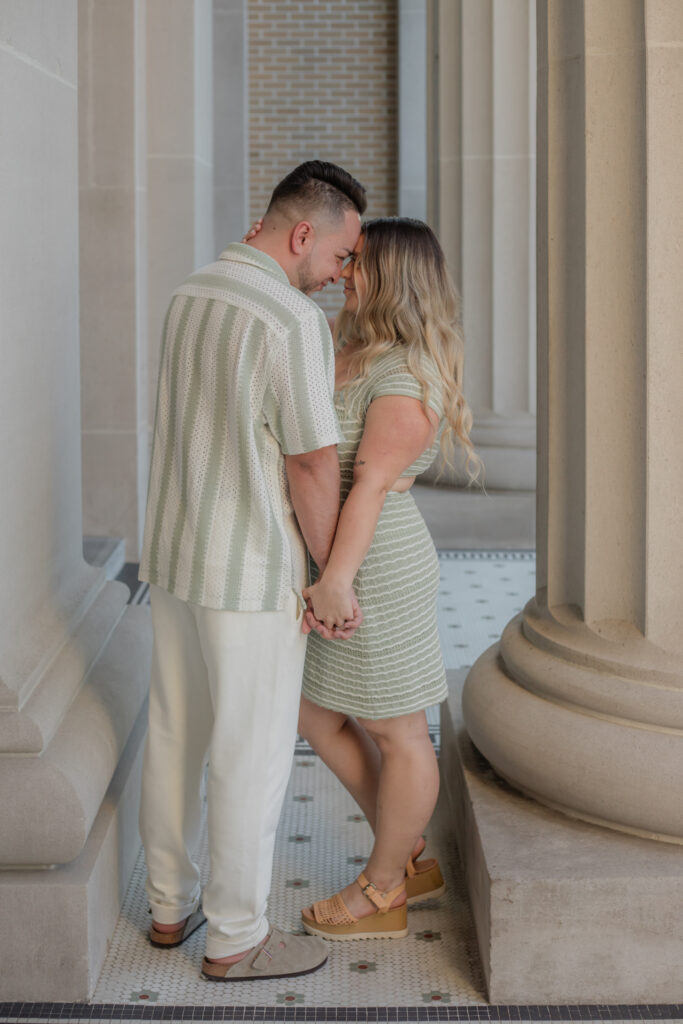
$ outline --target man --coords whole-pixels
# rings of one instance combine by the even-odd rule
[[[175,946],[208,920],[204,977],[225,981],[287,976],[316,970],[326,959],[324,943],[270,928],[265,915],[271,876],[275,834],[291,765],[305,650],[302,589],[306,584],[306,546],[322,568],[329,553],[339,511],[339,468],[335,445],[342,439],[333,406],[334,362],[330,331],[322,311],[306,296],[339,279],[342,266],[358,240],[366,190],[346,172],[332,164],[312,160],[293,171],[275,189],[259,235],[251,244],[231,244],[215,263],[192,274],[174,293],[165,322],[140,578],[150,582],[154,648],[140,821],[148,868],[147,891],[153,916],[150,939],[159,946]],[[200,902],[199,871],[192,859],[200,822],[200,787],[207,751],[209,756],[207,799],[211,879]],[[348,635],[361,620],[357,611]]]

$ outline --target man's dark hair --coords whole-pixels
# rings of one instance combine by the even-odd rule
[[[301,164],[288,174],[276,187],[271,197],[267,213],[275,208],[284,210],[290,207],[299,210],[308,209],[320,209],[334,219],[340,218],[347,210],[355,208],[360,215],[365,211],[367,204],[365,188],[351,175],[342,168],[332,163],[315,160]]]

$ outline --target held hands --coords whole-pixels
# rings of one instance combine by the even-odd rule
[[[301,631],[307,634],[314,629],[325,639],[348,639],[362,623],[363,615],[353,590],[347,587],[342,587],[326,582],[324,578],[302,591],[307,603],[307,610],[304,614],[304,620]]]

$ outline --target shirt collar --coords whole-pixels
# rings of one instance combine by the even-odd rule
[[[219,259],[252,265],[289,284],[289,280],[284,270],[275,259],[252,246],[242,243],[232,243],[221,253]]]

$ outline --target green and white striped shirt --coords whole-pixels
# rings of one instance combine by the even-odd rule
[[[289,284],[286,274],[275,260],[250,246],[238,243],[229,246],[215,263],[196,271],[173,293],[164,328],[140,577],[187,601],[218,610],[282,610],[289,596],[307,584],[306,551],[291,505],[285,471],[284,454],[300,454],[343,441],[334,407],[334,352],[326,316],[313,301]]]

